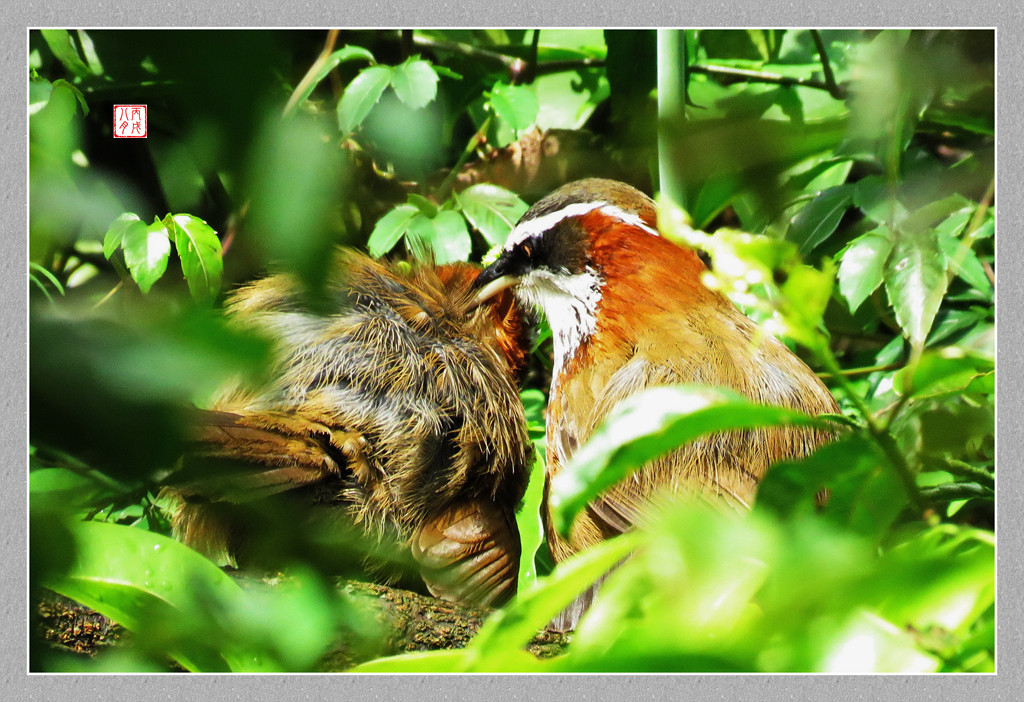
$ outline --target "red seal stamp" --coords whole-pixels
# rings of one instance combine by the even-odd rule
[[[148,134],[147,105],[114,105],[113,137],[118,138],[146,138]]]

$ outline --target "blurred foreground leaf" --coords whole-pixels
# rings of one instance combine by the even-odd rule
[[[225,609],[236,607],[243,594],[237,584],[203,556],[171,539],[146,531],[97,522],[76,522],[71,525],[71,532],[76,544],[76,556],[70,569],[63,577],[38,583],[50,589],[85,605],[137,633],[145,632],[155,620],[176,620],[205,619],[209,603],[216,602]],[[215,649],[201,645],[198,641],[178,641],[168,652],[187,669],[212,671],[245,668],[239,660],[222,659]]]
[[[567,533],[577,513],[602,492],[627,476],[638,467],[700,436],[725,430],[781,425],[825,427],[825,422],[794,410],[755,404],[737,393],[718,389],[687,386],[666,386],[644,390],[619,403],[552,482],[550,497],[556,527],[562,535]]]

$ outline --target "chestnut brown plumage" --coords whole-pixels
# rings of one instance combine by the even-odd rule
[[[235,292],[226,307],[234,323],[262,332],[273,341],[277,362],[270,382],[259,388],[227,388],[209,410],[195,415],[193,459],[230,461],[237,469],[209,474],[168,488],[180,501],[171,526],[178,538],[222,564],[234,564],[239,536],[216,508],[217,503],[239,503],[315,485],[317,498],[335,505],[347,520],[377,541],[396,541],[409,548],[431,593],[466,604],[495,605],[515,593],[520,549],[514,514],[527,486],[531,450],[516,382],[526,351],[521,314],[511,295],[474,309],[472,284],[480,269],[469,264],[435,265],[377,262],[351,251],[340,252],[327,289],[333,312],[317,316],[304,308],[298,284],[286,274],[265,278]]]
[[[801,410],[813,415],[838,412],[836,402],[816,375],[780,342],[763,332],[725,297],[700,282],[706,267],[695,252],[679,246],[658,235],[655,202],[630,186],[613,181],[590,179],[568,184],[535,204],[516,224],[499,258],[476,280],[484,300],[492,292],[514,284],[518,298],[543,310],[552,330],[555,359],[547,417],[547,484],[557,474],[617,402],[645,388],[674,382],[733,389],[757,402]],[[703,496],[718,504],[743,509],[752,505],[758,482],[774,461],[807,455],[828,437],[820,430],[780,427],[720,433],[705,437],[652,462],[599,496],[576,518],[567,540],[553,530],[546,506],[548,544],[556,562],[640,523],[652,500],[661,492]],[[572,628],[592,596],[590,591],[556,621],[558,628]]]

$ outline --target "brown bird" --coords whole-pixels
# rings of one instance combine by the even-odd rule
[[[516,381],[526,353],[523,320],[511,294],[476,308],[472,285],[480,269],[469,264],[435,265],[376,262],[353,251],[340,252],[327,288],[333,312],[317,316],[303,307],[299,284],[286,274],[265,278],[235,292],[226,307],[233,323],[262,333],[273,342],[277,362],[270,381],[260,388],[227,388],[209,410],[196,412],[191,460],[204,474],[172,485],[164,492],[178,500],[171,524],[176,537],[223,565],[235,565],[245,537],[225,515],[225,508],[284,492],[308,494],[310,503],[327,504],[376,543],[396,543],[409,550],[429,591],[437,597],[479,606],[499,605],[515,593],[521,549],[514,515],[527,485],[532,452]],[[206,470],[212,460],[221,470]]]
[[[695,251],[678,246],[658,234],[656,205],[650,198],[624,183],[589,178],[565,185],[532,206],[514,227],[499,258],[476,279],[482,299],[513,284],[520,300],[541,310],[552,327],[554,363],[547,418],[547,474],[545,503],[550,483],[616,403],[645,388],[676,382],[732,389],[757,402],[797,409],[813,415],[839,412],[833,397],[813,372],[778,340],[762,332],[724,296],[700,282],[706,267]],[[600,495],[577,517],[566,540],[551,528],[551,511],[545,506],[548,545],[556,562],[636,525],[659,492],[697,495],[744,510],[752,505],[759,480],[774,461],[807,455],[828,437],[817,430],[782,427],[724,433],[705,437],[652,462]],[[592,588],[555,621],[559,629],[572,628],[594,595]]]

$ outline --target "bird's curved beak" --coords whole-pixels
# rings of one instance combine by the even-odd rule
[[[502,291],[519,283],[519,276],[512,274],[506,257],[501,257],[482,271],[473,283],[473,288],[479,290],[471,306],[474,309]]]

